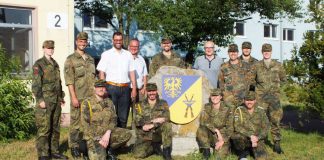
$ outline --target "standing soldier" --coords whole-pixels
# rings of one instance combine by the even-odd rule
[[[227,105],[222,101],[221,102],[222,97],[220,89],[212,89],[210,95],[210,102],[205,105],[200,115],[200,123],[199,127],[197,131],[197,141],[201,152],[203,153],[204,159],[208,160],[210,156],[210,146],[218,152],[218,157],[223,159],[228,154],[229,150],[229,138],[233,131],[231,115],[232,113],[232,107]]]
[[[163,66],[173,66],[181,68],[185,68],[185,63],[180,56],[176,53],[172,51],[172,43],[170,38],[163,38],[161,42],[162,52],[159,53],[154,56],[153,55],[152,62],[149,66],[149,78],[152,78],[156,73],[159,68]]]
[[[271,126],[271,131],[272,137],[274,144],[274,151],[279,154],[283,153],[280,144],[281,139],[280,126],[280,122],[284,113],[280,104],[280,88],[286,81],[286,74],[284,69],[280,62],[278,62],[275,60],[271,59],[272,52],[272,48],[271,44],[263,44],[262,48],[263,60],[258,62],[256,65],[256,86],[257,100],[265,107],[267,115],[269,119]]]
[[[74,158],[80,157],[79,144],[82,138],[82,134],[80,131],[80,103],[86,98],[93,94],[93,86],[95,79],[95,70],[94,59],[90,55],[85,52],[85,47],[86,49],[88,43],[87,38],[88,40],[88,34],[84,32],[80,32],[77,36],[76,41],[76,49],[74,53],[68,56],[65,62],[64,70],[65,82],[68,87],[70,95],[71,100],[70,111],[70,126],[69,145],[71,149],[71,153]]]
[[[171,160],[172,135],[172,126],[170,120],[170,116],[169,107],[166,101],[162,99],[159,99],[157,91],[157,87],[155,83],[147,83],[147,98],[143,101],[135,105],[135,117],[134,122],[136,127],[136,131],[137,139],[134,148],[133,153],[136,158],[144,158],[152,154],[152,153],[161,154],[161,140],[163,147],[163,158],[167,160]]]
[[[243,101],[245,94],[249,89],[250,84],[252,83],[251,80],[251,74],[249,74],[246,64],[241,62],[238,58],[238,46],[235,44],[231,44],[228,48],[228,52],[230,60],[222,65],[218,79],[220,88],[222,90],[224,98],[225,103],[227,103],[236,106],[240,105]]]
[[[260,160],[267,159],[267,155],[265,146],[264,141],[266,139],[269,129],[269,122],[266,115],[265,110],[261,107],[257,106],[256,101],[255,92],[250,91],[244,99],[244,106],[240,106],[234,110],[234,133],[231,137],[233,143],[233,147],[238,151],[239,155],[239,159],[246,159],[246,158],[252,150],[253,155],[256,160]]]
[[[95,94],[91,97],[84,100],[81,105],[81,129],[84,134],[84,140],[86,140],[87,147],[90,160],[107,160],[105,159],[113,160],[117,159],[111,150],[126,144],[131,137],[131,133],[126,129],[116,127],[117,121],[117,115],[116,115],[113,103],[109,98],[105,98],[106,88],[106,82],[103,80],[98,80],[95,84]]]
[[[53,158],[58,159],[66,159],[67,157],[59,153],[60,124],[61,106],[64,105],[64,93],[62,89],[59,66],[56,61],[52,58],[54,51],[54,40],[46,40],[43,44],[43,48],[44,56],[40,59],[36,61],[33,67],[33,71],[32,92],[36,100],[36,107],[35,116],[37,129],[36,144],[37,151],[39,160],[45,160]]]
[[[242,55],[238,58],[243,62],[247,62],[245,63],[253,64],[257,62],[258,60],[255,58],[251,56],[251,54],[252,44],[250,42],[246,41],[242,43]]]

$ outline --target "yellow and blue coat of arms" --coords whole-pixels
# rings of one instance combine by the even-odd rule
[[[199,114],[201,110],[202,106],[202,78],[199,76],[185,76],[167,75],[162,76],[162,99],[166,100],[169,106],[170,114],[171,121],[175,123],[181,124],[185,124],[190,122],[194,120]]]

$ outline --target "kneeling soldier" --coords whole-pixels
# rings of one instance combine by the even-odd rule
[[[136,158],[144,158],[154,153],[161,154],[161,141],[163,146],[163,158],[167,160],[171,160],[172,135],[172,126],[170,120],[170,116],[169,107],[166,101],[162,99],[159,99],[157,91],[157,87],[155,83],[148,83],[146,88],[147,92],[147,98],[143,101],[135,105],[135,114],[134,121],[136,128],[137,141],[136,141],[133,152]]]
[[[98,80],[95,84],[95,95],[84,100],[81,104],[81,129],[84,134],[84,139],[86,142],[89,158],[92,160],[118,159],[112,154],[112,149],[115,149],[126,144],[131,137],[131,133],[126,129],[116,127],[117,119],[115,108],[112,101],[105,97],[106,89],[106,84],[104,80]]]
[[[264,141],[269,131],[269,122],[265,112],[263,108],[256,105],[255,93],[250,91],[247,95],[244,100],[244,106],[239,106],[234,112],[234,133],[231,137],[233,141],[234,148],[238,151],[239,155],[239,159],[245,159],[249,155],[250,151],[252,151],[254,158],[258,160],[261,159],[267,159],[267,155],[265,147]]]
[[[200,125],[197,131],[197,140],[200,150],[205,158],[203,159],[208,159],[210,156],[210,147],[214,148],[218,153],[218,158],[224,158],[228,154],[229,150],[229,137],[233,131],[231,115],[232,115],[232,109],[233,108],[221,101],[222,97],[220,89],[212,89],[210,95],[210,102],[205,105],[200,115]]]

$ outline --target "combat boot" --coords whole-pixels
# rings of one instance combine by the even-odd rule
[[[200,149],[202,150],[203,159],[206,160],[208,160],[210,156],[210,149],[208,148],[204,148]]]
[[[277,153],[278,154],[282,154],[283,153],[283,149],[282,151],[280,144],[280,141],[276,141],[274,144],[273,149],[273,151]]]
[[[52,153],[50,157],[54,159],[64,159],[64,160],[68,159],[68,157],[62,154],[58,153]]]
[[[107,148],[106,153],[107,151],[107,155],[106,160],[118,160],[118,159],[114,154],[112,148],[108,147],[110,148]]]
[[[171,147],[165,147],[167,148],[163,148],[163,159],[166,160],[172,160],[171,153],[172,150]]]
[[[239,156],[238,160],[248,160],[247,157],[249,155],[249,151],[247,150],[242,150],[244,151],[239,151],[238,155],[239,153],[238,157]]]
[[[73,148],[71,148],[71,154],[73,158],[80,158],[81,156],[79,149],[80,148],[75,147]]]
[[[49,160],[51,159],[47,156],[42,156],[37,159],[39,160]]]
[[[157,142],[152,142],[153,152],[158,155],[162,155],[161,144]]]

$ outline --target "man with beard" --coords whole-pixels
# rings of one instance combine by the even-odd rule
[[[157,91],[157,85],[154,83],[147,83],[147,98],[143,101],[142,101],[135,105],[135,115],[134,122],[136,127],[136,131],[137,139],[135,143],[133,151],[135,158],[144,158],[154,153],[161,154],[161,141],[163,146],[163,152],[162,152],[164,160],[171,160],[172,142],[172,126],[170,120],[170,116],[169,107],[166,101],[159,98]]]
[[[267,136],[269,129],[269,122],[264,109],[256,104],[256,100],[255,93],[250,90],[246,96],[245,95],[244,101],[244,105],[239,107],[235,109],[234,114],[234,132],[231,138],[233,142],[233,146],[237,151],[239,155],[239,160],[246,160],[250,152],[252,152],[255,159],[260,160],[267,159],[267,154],[264,142]]]
[[[172,51],[172,42],[170,38],[163,38],[161,42],[162,52],[157,54],[154,57],[153,55],[152,61],[149,67],[149,78],[153,77],[156,73],[159,68],[163,66],[173,66],[181,68],[185,68],[185,63],[180,56],[176,53]]]
[[[97,69],[99,72],[99,79],[105,79],[107,83],[107,89],[108,93],[112,100],[116,108],[117,118],[117,126],[122,128],[126,128],[130,104],[130,99],[136,97],[136,87],[133,87],[130,95],[129,82],[132,86],[136,86],[135,71],[133,58],[130,52],[122,48],[123,42],[123,35],[119,32],[115,32],[113,35],[113,48],[110,49],[102,53],[101,58],[98,64]]]
[[[64,72],[65,82],[68,87],[69,92],[71,100],[70,111],[70,126],[69,141],[69,145],[71,149],[71,153],[74,158],[80,157],[79,144],[82,139],[82,133],[80,130],[80,103],[86,98],[93,94],[92,90],[95,79],[95,68],[94,59],[90,55],[85,52],[85,48],[87,47],[88,43],[88,34],[85,32],[81,32],[77,35],[76,42],[76,49],[74,53],[68,56],[65,62],[64,67]]]

